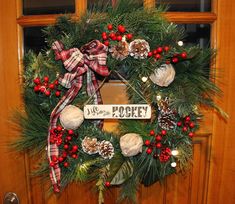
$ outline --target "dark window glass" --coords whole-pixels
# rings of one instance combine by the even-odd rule
[[[185,39],[182,41],[186,44],[196,45],[200,45],[201,48],[210,46],[210,38],[211,28],[210,24],[179,24],[178,27],[182,27],[185,29],[186,35]]]
[[[50,14],[69,13],[74,13],[75,11],[75,0],[55,0],[57,1],[51,0],[23,0],[23,14],[26,15],[31,15]]]
[[[211,11],[211,0],[157,0],[157,6],[162,5],[168,5],[169,8],[168,11],[189,11],[194,12],[192,11],[200,12],[204,12]]]
[[[45,38],[43,37],[45,37],[42,31],[43,27],[27,27],[23,29],[24,33],[24,51],[27,52],[30,50],[35,51],[33,52],[38,53],[42,50],[40,49],[44,49],[46,45]]]
[[[115,0],[88,0],[88,4],[87,6],[88,10],[92,11],[96,10],[100,11],[100,10],[104,12],[106,11],[114,5],[115,5]],[[138,7],[143,7],[143,0],[135,0],[136,4],[140,6]]]
[[[99,10],[97,11],[103,10],[101,11],[106,11],[107,9],[112,7],[112,0],[105,0],[107,1],[101,0],[88,0],[87,5],[88,10],[94,11]]]

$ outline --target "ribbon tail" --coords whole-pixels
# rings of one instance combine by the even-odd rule
[[[87,71],[87,92],[90,97],[93,97],[93,104],[103,104],[102,98],[100,93],[99,88],[96,77],[95,76],[94,72],[89,69]],[[97,126],[98,127],[102,129],[103,127],[103,122],[104,124],[103,120],[94,120],[94,122]]]
[[[51,113],[50,122],[48,133],[47,144],[47,154],[49,163],[53,162],[52,161],[52,157],[56,156],[58,159],[59,154],[59,150],[57,145],[53,143],[51,143],[51,130],[57,126],[57,122],[60,114],[63,109],[74,100],[82,86],[82,76],[80,76],[76,82],[72,84],[72,86],[61,99],[58,103],[57,105]],[[61,170],[58,163],[57,162],[54,166],[50,167],[50,178],[55,192],[60,192],[60,184],[61,174]]]

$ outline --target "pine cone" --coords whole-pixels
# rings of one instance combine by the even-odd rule
[[[104,140],[100,143],[99,150],[99,154],[105,159],[111,159],[113,157],[114,153],[114,148],[111,142]]]
[[[141,39],[137,39],[133,41],[132,41],[129,46],[129,51],[130,55],[136,59],[143,59],[147,58],[148,54],[149,50],[150,52],[150,47],[147,41]]]
[[[120,42],[116,45],[112,46],[109,50],[110,54],[111,52],[112,57],[118,60],[122,60],[126,58],[129,54],[128,47],[129,49],[129,45],[126,41],[122,41]]]
[[[95,138],[85,137],[82,141],[82,148],[85,153],[90,154],[94,154],[98,153],[99,149],[99,142],[97,142],[97,138]]]
[[[166,130],[173,129],[176,125],[176,121],[175,115],[176,115],[175,111],[170,108],[169,105],[169,100],[167,97],[164,99],[159,101],[158,104],[158,111],[159,109],[158,118],[158,123],[161,128]]]

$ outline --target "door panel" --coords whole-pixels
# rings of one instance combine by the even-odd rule
[[[25,158],[23,154],[17,154],[9,149],[9,143],[13,140],[17,138],[18,134],[13,129],[9,122],[9,118],[12,112],[12,109],[20,105],[20,95],[18,59],[17,37],[16,10],[16,6],[15,1],[10,1],[6,4],[5,1],[0,1],[0,88],[1,86],[0,95],[0,131],[1,129],[0,136],[0,202],[2,203],[3,198],[5,193],[10,191],[16,193],[21,199],[21,203],[28,203],[28,180],[26,176],[27,168],[25,168]]]

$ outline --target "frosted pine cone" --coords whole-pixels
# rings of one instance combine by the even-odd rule
[[[166,96],[166,98],[159,101],[158,104],[158,108],[159,112],[158,117],[158,123],[161,128],[166,130],[173,129],[176,125],[176,120],[175,115],[176,115],[175,111],[170,108],[169,105],[169,100]]]
[[[120,42],[116,45],[112,46],[109,50],[110,54],[111,52],[112,57],[118,60],[122,60],[126,58],[129,54],[128,48],[129,50],[129,45],[126,41],[122,41]]]
[[[98,143],[97,138],[95,138],[85,137],[82,141],[82,148],[84,152],[91,155],[91,154],[95,154],[98,153],[99,149],[99,141]]]
[[[111,142],[104,140],[100,143],[99,150],[99,154],[105,159],[111,159],[113,157],[114,153],[114,148]]]
[[[150,47],[148,42],[142,39],[137,39],[133,41],[132,41],[129,46],[129,51],[130,55],[136,59],[143,59],[147,58],[148,54],[149,50],[150,52]]]

